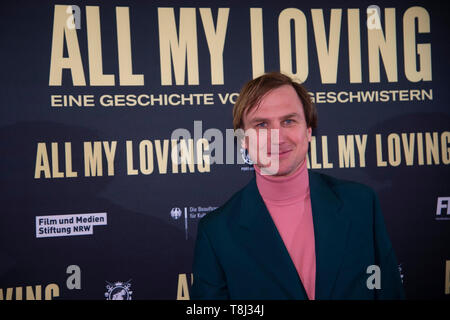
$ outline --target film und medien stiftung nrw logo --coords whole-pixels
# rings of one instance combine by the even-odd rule
[[[198,206],[191,206],[187,207],[173,207],[170,211],[170,215],[173,220],[181,220],[182,216],[184,219],[185,238],[187,241],[189,236],[188,231],[188,220],[199,219],[209,212],[214,211],[217,207],[210,206],[206,207]]]
[[[36,238],[57,237],[91,235],[94,233],[94,226],[107,225],[107,215],[106,211],[101,213],[72,214],[35,216],[35,226]]]
[[[134,293],[130,290],[131,286],[131,278],[129,281],[125,282],[121,282],[119,281],[112,283],[107,282],[105,296],[106,300],[132,300],[132,293]]]

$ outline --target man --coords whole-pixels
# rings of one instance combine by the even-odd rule
[[[377,196],[371,189],[361,184],[342,180],[308,170],[306,157],[312,130],[317,124],[316,111],[305,88],[281,73],[268,73],[247,83],[243,88],[233,110],[233,122],[235,130],[243,129],[245,134],[241,142],[254,162],[255,176],[245,187],[233,195],[224,205],[200,220],[194,256],[193,272],[194,278],[191,294],[192,299],[403,299],[404,293],[394,252],[385,227]],[[257,132],[253,136],[246,132]]]

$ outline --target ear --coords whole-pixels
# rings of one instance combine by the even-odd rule
[[[307,129],[307,134],[308,142],[310,142],[312,137],[312,129],[313,128],[309,127]]]

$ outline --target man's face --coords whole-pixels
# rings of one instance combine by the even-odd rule
[[[294,172],[305,161],[311,135],[312,129],[307,127],[303,109],[303,105],[294,88],[289,85],[285,85],[270,91],[261,99],[260,104],[243,118],[244,130],[253,129],[256,131],[257,143],[252,143],[248,136],[243,141],[243,147],[247,149],[251,158],[264,174],[268,174],[278,176],[288,176]],[[276,133],[278,130],[278,139],[272,137],[271,133]],[[264,135],[264,130],[266,130],[266,135]]]

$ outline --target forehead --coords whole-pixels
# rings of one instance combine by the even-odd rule
[[[252,109],[243,119],[249,121],[254,118],[264,118],[269,119],[282,117],[287,114],[296,113],[303,117],[303,105],[297,93],[293,87],[289,85],[285,85],[274,89],[265,94],[260,101],[259,105]]]

